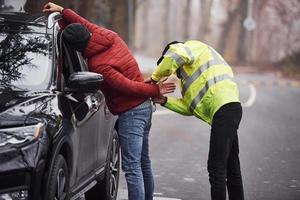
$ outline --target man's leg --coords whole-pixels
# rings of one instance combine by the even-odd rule
[[[139,124],[141,123],[136,123],[135,116],[134,118],[135,113],[131,110],[123,114],[119,115],[119,136],[121,148],[122,158],[122,168],[125,173],[125,177],[127,182],[128,194],[128,200],[144,200],[145,196],[143,176],[141,166],[141,157],[143,142],[143,135],[144,127]]]
[[[212,128],[211,130],[210,143],[209,156],[208,161],[208,165],[209,179],[211,187],[211,199],[214,200],[226,200],[226,176],[227,160],[229,152],[228,153],[228,148],[230,145],[230,140],[231,139],[227,138],[226,131],[227,128],[225,122],[222,126],[221,122],[218,122],[218,126],[216,123]]]
[[[238,130],[239,126],[242,116],[242,107],[239,105],[235,105],[228,110],[228,114],[232,120],[231,121],[232,126],[234,135],[230,152],[227,164],[227,186],[229,197],[230,200],[244,200],[244,195],[242,179],[240,166],[239,153],[239,146],[237,130]]]
[[[229,200],[244,200],[244,195],[242,179],[240,166],[239,155],[238,135],[236,134],[234,138],[232,148],[228,159],[227,172],[227,187],[229,196]]]
[[[143,142],[142,157],[142,169],[144,181],[145,195],[145,200],[153,200],[154,186],[154,182],[152,170],[151,166],[151,162],[149,154],[149,134],[151,126],[151,120],[152,110],[152,106],[149,111],[151,112],[150,118],[149,119],[148,124],[145,129],[144,134]]]
[[[210,141],[210,148],[209,153],[208,166],[209,178],[211,186],[211,194],[212,200],[226,200],[226,187],[227,169],[227,165],[230,152],[232,147],[233,141],[237,131],[241,116],[240,103],[232,103],[224,106],[220,109],[216,113],[213,119]]]

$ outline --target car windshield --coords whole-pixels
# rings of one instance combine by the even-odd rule
[[[26,32],[14,31],[8,30],[10,31],[0,31],[0,88],[18,88],[22,90],[45,89],[49,87],[51,76],[52,69],[51,68],[51,62],[52,50],[51,37],[45,34],[36,33],[30,32]]]

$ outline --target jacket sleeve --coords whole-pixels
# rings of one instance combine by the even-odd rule
[[[189,111],[188,107],[185,103],[183,99],[177,99],[170,97],[168,97],[167,101],[164,105],[164,107],[165,107],[177,113],[187,116],[192,116],[193,114]]]
[[[87,29],[91,32],[98,27],[94,24],[90,22],[84,18],[80,16],[72,10],[65,8],[67,9],[63,9],[62,13],[62,17],[64,21],[68,24],[75,23],[79,23],[87,27]]]
[[[64,19],[60,19],[58,22],[59,26],[61,29],[62,30],[64,30],[67,25],[68,25]]]
[[[132,96],[141,97],[158,97],[160,94],[159,90],[159,86],[155,84],[147,84],[143,82],[135,81],[129,79],[119,72],[110,66],[108,65],[102,65],[95,68],[97,69],[92,71],[102,74],[104,78],[104,81],[112,88],[118,91],[123,94]]]

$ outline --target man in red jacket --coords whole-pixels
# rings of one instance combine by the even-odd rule
[[[128,194],[129,200],[153,200],[154,184],[149,153],[149,147],[148,138],[151,125],[152,109],[151,103],[148,97],[158,97],[164,94],[173,92],[175,88],[174,83],[145,84],[137,63],[129,49],[123,40],[114,32],[91,23],[74,12],[70,9],[66,9],[53,3],[49,3],[44,6],[43,12],[51,13],[54,12],[60,12],[63,20],[59,22],[63,30],[62,36],[69,44],[77,50],[82,52],[83,55],[88,61],[89,70],[103,75],[104,81],[100,87],[105,96],[107,105],[110,111],[114,114],[119,115],[119,134],[122,153],[122,168],[125,173],[128,189]]]

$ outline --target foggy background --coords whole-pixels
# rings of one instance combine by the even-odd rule
[[[87,0],[83,1],[75,0],[71,1],[63,0],[54,0],[54,2],[73,9],[81,15],[95,23],[100,24],[117,32],[127,43],[135,54],[157,58],[160,56],[162,50],[167,43],[174,40],[183,41],[192,39],[204,41],[218,50],[231,65],[258,67],[265,69],[280,70],[283,74],[288,76],[299,77],[300,49],[300,0],[243,0]],[[10,9],[20,10],[23,4],[25,12],[37,13],[41,11],[42,7],[47,1],[41,0],[0,0],[0,3],[20,5]]]

